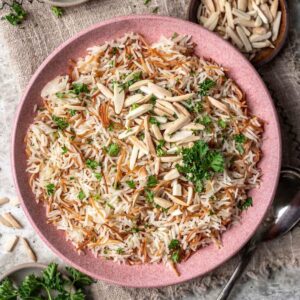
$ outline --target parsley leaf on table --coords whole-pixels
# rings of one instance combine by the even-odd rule
[[[3,19],[7,20],[9,23],[15,26],[21,24],[24,19],[26,18],[27,14],[27,13],[23,8],[21,4],[14,1],[12,5],[11,6],[11,13],[7,15],[4,16]]]
[[[52,6],[51,9],[52,13],[57,17],[59,18],[63,15],[64,11],[62,8],[54,6]]]

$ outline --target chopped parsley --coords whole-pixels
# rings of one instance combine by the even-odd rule
[[[151,104],[155,105],[156,103],[157,97],[154,95],[152,95],[149,101]]]
[[[154,199],[154,194],[153,192],[149,190],[145,190],[145,193],[146,201],[150,203],[153,203]]]
[[[206,127],[212,124],[212,119],[207,115],[203,116],[202,117],[197,119],[196,122],[197,123],[199,123],[205,126]]]
[[[117,54],[118,48],[117,47],[113,47],[112,50],[112,54],[115,55]]]
[[[243,210],[247,210],[249,207],[253,206],[253,202],[252,197],[248,197],[242,204],[238,205],[238,208],[243,211]]]
[[[178,250],[176,251],[175,251],[172,253],[171,258],[174,263],[179,263],[181,259],[180,256],[180,251]]]
[[[175,239],[172,239],[169,245],[168,246],[169,250],[175,250],[180,248],[180,244],[179,240]]]
[[[70,110],[69,111],[69,112],[72,117],[76,115],[76,110],[72,109]]]
[[[114,206],[107,202],[106,203],[106,204],[109,208],[114,209],[115,209]]]
[[[215,81],[214,81],[210,79],[206,78],[203,82],[199,84],[199,88],[198,92],[200,96],[207,96],[208,91],[216,85]]]
[[[83,191],[84,190],[80,190],[79,195],[78,193],[78,198],[79,200],[83,200],[86,196]]]
[[[108,128],[108,129],[110,132],[114,130],[114,122],[110,122]]]
[[[53,183],[49,183],[46,187],[47,194],[50,196],[50,195],[54,194],[55,189],[55,185]]]
[[[63,146],[62,149],[62,153],[63,155],[67,153],[68,151],[67,147],[65,146]]]
[[[81,93],[89,93],[88,86],[86,84],[82,83],[72,83],[72,85],[73,89],[71,90],[70,91],[70,92],[74,92],[77,96],[78,95]]]
[[[27,15],[27,13],[23,8],[21,4],[14,1],[11,6],[11,10],[10,14],[4,16],[3,19],[7,20],[10,24],[15,26],[21,24],[26,17]]]
[[[54,6],[52,6],[51,9],[52,13],[57,17],[59,18],[60,17],[63,15],[64,11],[62,8]]]
[[[65,93],[61,92],[57,92],[56,94],[55,92],[56,97],[60,98],[58,99],[63,99],[65,97]]]
[[[166,152],[162,149],[164,146],[166,142],[164,141],[166,140],[159,140],[159,142],[157,146],[156,145],[156,150],[157,154],[159,157],[165,155]]]
[[[107,151],[108,155],[112,157],[114,157],[118,155],[119,154],[120,148],[118,144],[114,143],[113,143],[109,145]]]
[[[219,119],[218,121],[218,125],[223,129],[225,129],[227,126],[227,124],[223,119]]]
[[[87,159],[86,163],[87,167],[88,167],[93,170],[94,170],[100,165],[97,161],[89,159]]]
[[[100,181],[102,179],[102,175],[100,173],[96,173],[94,174],[96,178],[96,179]]]
[[[130,86],[141,79],[142,77],[142,72],[138,72],[133,74],[132,79],[129,80],[123,83],[119,84],[119,87],[122,89],[120,90],[125,90],[129,88],[129,86]]]
[[[150,175],[147,180],[147,187],[150,187],[151,188],[156,186],[158,182],[157,178],[155,177],[157,176],[151,175]]]
[[[211,178],[215,173],[223,172],[225,164],[224,159],[222,155],[219,151],[215,150],[209,148],[208,144],[203,141],[198,141],[190,148],[183,148],[181,151],[183,159],[183,165],[176,164],[176,167],[180,173],[184,175],[188,180],[192,182],[195,186],[196,191],[201,192],[203,188],[204,181]]]
[[[123,248],[119,248],[116,250],[117,254],[121,254],[119,255],[124,254],[124,249]]]
[[[136,185],[134,181],[132,180],[128,180],[130,181],[126,181],[126,184],[130,187],[128,188],[135,189],[136,187]]]
[[[69,125],[69,123],[67,122],[65,118],[55,116],[54,114],[52,117],[52,119],[53,121],[59,129],[63,130],[67,128]]]
[[[149,119],[149,123],[152,124],[154,124],[158,126],[160,125],[159,121],[154,117],[151,116]]]
[[[190,99],[185,102],[188,110],[191,112],[198,113],[198,114],[202,112],[203,111],[203,107],[202,103],[198,101],[194,101],[193,99]]]
[[[236,148],[239,153],[242,154],[244,153],[244,148],[242,144],[244,144],[246,142],[246,138],[243,134],[239,134],[234,136],[234,139],[236,143]]]
[[[179,240],[175,239],[172,239],[168,247],[170,251],[171,256],[171,260],[176,263],[180,262],[181,257],[180,256],[180,252],[181,246]]]
[[[133,110],[139,107],[139,104],[137,103],[135,103],[131,105],[131,109]]]
[[[135,227],[134,226],[131,230],[132,233],[137,233],[141,230],[139,228]]]

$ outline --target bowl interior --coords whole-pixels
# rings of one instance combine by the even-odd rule
[[[25,92],[17,113],[12,143],[12,153],[13,171],[17,190],[22,201],[23,208],[33,226],[49,247],[67,262],[82,271],[96,278],[121,285],[139,287],[156,287],[178,283],[204,274],[226,261],[243,246],[254,232],[262,220],[272,200],[278,179],[281,157],[281,145],[280,134],[276,112],[268,91],[260,78],[252,66],[237,50],[217,36],[199,26],[189,22],[168,17],[150,16],[128,16],[106,21],[89,28],[63,44],[48,57],[32,78]],[[29,186],[26,171],[26,157],[24,149],[24,137],[29,125],[34,118],[33,108],[35,104],[41,104],[40,93],[43,86],[54,77],[67,71],[67,63],[70,58],[75,59],[84,54],[87,48],[98,43],[102,43],[113,38],[121,36],[128,32],[137,32],[143,35],[147,41],[152,42],[157,41],[162,35],[170,36],[175,32],[182,34],[190,34],[197,45],[196,53],[201,56],[212,59],[230,69],[229,74],[246,93],[251,111],[266,121],[264,139],[262,150],[264,155],[260,165],[263,172],[263,179],[260,189],[251,191],[254,202],[254,206],[243,214],[241,224],[234,226],[223,235],[223,247],[219,249],[212,245],[198,251],[188,260],[179,265],[180,277],[176,276],[171,270],[162,264],[129,266],[117,264],[109,261],[94,257],[88,252],[79,256],[70,243],[66,241],[63,232],[57,230],[46,222],[45,209],[42,204],[37,204]]]
[[[279,0],[279,6],[282,13],[280,28],[277,40],[273,43],[275,47],[274,49],[270,48],[266,48],[259,52],[253,60],[252,62],[255,67],[259,67],[269,62],[279,53],[283,46],[287,38],[288,30],[288,17],[287,4],[286,0]],[[198,24],[197,15],[198,8],[202,0],[191,0],[188,10],[188,18],[190,21]]]

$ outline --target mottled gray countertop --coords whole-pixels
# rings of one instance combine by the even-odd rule
[[[1,92],[0,97],[0,141],[1,145],[0,156],[0,197],[5,196],[14,197],[14,191],[10,166],[10,160],[9,156],[10,150],[10,136],[12,120],[20,94],[17,88],[16,79],[10,67],[7,50],[2,39],[0,39],[0,88]],[[249,279],[245,282],[237,284],[231,299],[255,300],[266,299],[279,300],[283,299],[288,300],[293,300],[300,299],[300,269],[295,267],[290,269],[283,269],[272,272],[270,276],[261,280]],[[7,235],[12,234],[21,235],[30,238],[33,247],[38,253],[38,260],[42,263],[47,263],[51,261],[61,262],[47,247],[35,233],[31,226],[25,218],[23,212],[17,207],[2,207],[1,212],[9,210],[13,212],[21,221],[25,229],[18,232],[1,227],[0,232],[0,273],[19,263],[29,262],[29,260],[20,242],[13,253],[4,253],[1,249]],[[205,292],[200,296],[194,296],[188,297],[184,300],[207,299],[215,299],[220,289],[215,288]],[[296,0],[299,7],[300,1]],[[299,26],[300,22],[296,22]]]

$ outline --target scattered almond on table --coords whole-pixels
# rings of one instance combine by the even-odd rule
[[[273,42],[277,40],[280,26],[282,13],[279,9],[279,0],[203,0],[199,6],[198,12],[197,14],[198,22],[209,30],[217,33],[225,39],[230,41],[234,45],[251,60],[254,58],[259,51],[265,48],[274,48]]]

